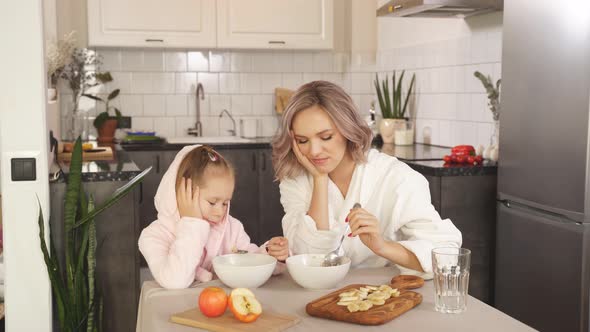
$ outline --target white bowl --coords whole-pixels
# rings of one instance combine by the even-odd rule
[[[325,256],[324,254],[302,254],[287,258],[286,262],[289,273],[296,283],[305,288],[310,289],[326,289],[335,288],[345,277],[349,270],[351,262],[349,257],[343,257],[343,264],[337,266],[323,267],[321,265]]]
[[[216,274],[223,283],[229,287],[234,288],[257,288],[266,282],[270,277],[275,268],[277,261],[274,257],[264,254],[257,254],[247,253],[245,254],[231,254],[218,256],[213,259],[213,267]]]

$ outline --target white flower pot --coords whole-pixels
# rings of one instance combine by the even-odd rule
[[[389,144],[394,143],[395,139],[395,131],[398,129],[406,129],[406,119],[382,119],[379,126],[380,132],[384,143]]]

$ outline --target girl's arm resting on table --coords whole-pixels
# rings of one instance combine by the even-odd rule
[[[139,249],[145,258],[152,274],[155,279],[162,287],[172,289],[179,289],[188,287],[195,279],[195,271],[201,260],[203,253],[203,249],[207,243],[210,227],[207,221],[200,219],[187,217],[183,217],[176,226],[175,234],[171,232],[163,224],[158,221],[154,222],[143,230],[139,239]]]

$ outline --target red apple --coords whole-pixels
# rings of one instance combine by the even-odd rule
[[[210,317],[217,317],[223,314],[227,307],[228,299],[227,295],[224,290],[218,287],[209,287],[204,289],[201,293],[199,297],[199,309],[205,316]]]

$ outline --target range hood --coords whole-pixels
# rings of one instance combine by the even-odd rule
[[[501,11],[503,8],[503,0],[392,0],[380,7],[377,11],[377,16],[412,17],[449,18],[464,18],[470,16],[496,11]]]

